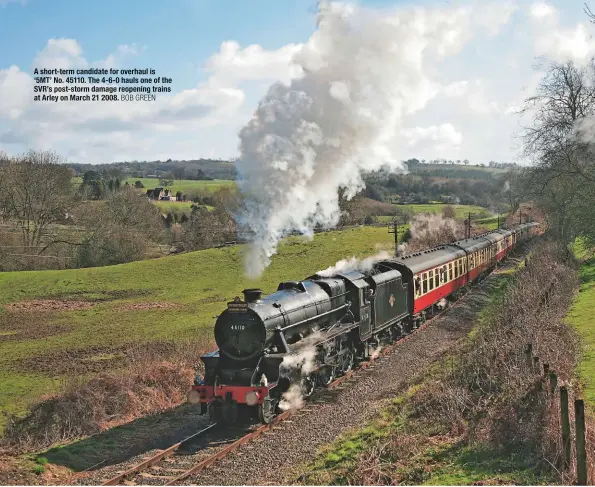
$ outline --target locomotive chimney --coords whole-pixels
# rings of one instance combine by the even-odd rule
[[[262,296],[263,292],[261,289],[257,288],[249,288],[251,289],[247,289],[243,290],[244,297],[244,301],[247,303],[251,303],[260,300],[261,296]]]

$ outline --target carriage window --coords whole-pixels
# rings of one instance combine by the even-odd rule
[[[448,279],[449,281],[453,279],[454,278],[453,271],[453,264],[451,263],[449,263],[448,268]]]
[[[436,288],[439,287],[440,283],[440,279],[439,281],[440,275],[440,271],[437,269],[436,268],[435,275],[435,286]]]
[[[422,276],[422,280],[423,290],[422,289],[423,294],[427,293],[428,289],[427,288],[428,281],[427,280],[427,275],[425,272]]]
[[[429,276],[429,285],[428,290],[432,290],[434,287],[434,271],[432,270],[428,272]]]

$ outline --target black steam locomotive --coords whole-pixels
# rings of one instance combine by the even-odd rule
[[[281,282],[276,292],[264,297],[259,289],[244,289],[244,301],[237,297],[218,318],[215,325],[215,339],[219,349],[201,357],[205,367],[205,378],[198,377],[188,396],[189,403],[200,403],[202,412],[209,412],[213,420],[219,422],[235,422],[241,405],[256,409],[262,422],[269,424],[277,413],[284,394],[292,387],[298,387],[304,397],[310,396],[316,386],[327,386],[337,375],[347,373],[357,361],[367,358],[383,343],[391,343],[414,330],[432,313],[441,308],[464,287],[491,269],[509,253],[519,242],[531,237],[539,224],[529,223],[507,230],[501,229],[476,237],[396,259],[376,261],[369,269],[338,273],[328,277],[314,275],[302,281]]]

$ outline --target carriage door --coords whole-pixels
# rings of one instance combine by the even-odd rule
[[[370,337],[371,331],[371,305],[370,300],[366,299],[366,291],[370,288],[358,288],[358,296],[360,308],[360,335],[361,339]]]

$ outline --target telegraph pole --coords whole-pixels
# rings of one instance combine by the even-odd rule
[[[497,222],[497,229],[501,228],[500,227],[500,216],[498,213]]]
[[[388,224],[388,233],[390,234],[394,234],[394,256],[397,257],[398,255],[398,222],[396,218],[397,217],[395,217],[392,222]]]
[[[468,214],[468,218],[465,223],[466,223],[466,237],[467,239],[471,238],[471,220],[472,214],[470,211]]]

